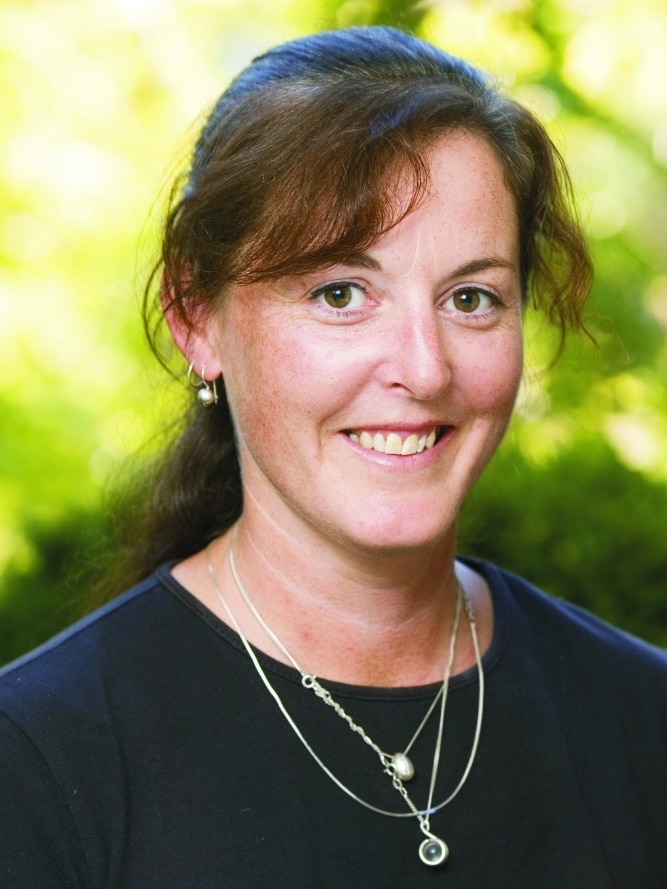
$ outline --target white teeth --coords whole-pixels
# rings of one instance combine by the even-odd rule
[[[393,455],[401,455],[406,456],[416,454],[433,447],[437,437],[436,430],[432,430],[428,435],[419,436],[413,432],[404,440],[396,433],[391,432],[386,437],[380,433],[372,434],[364,430],[358,433],[349,433],[350,437],[354,442],[359,444],[365,449]]]
[[[402,443],[401,455],[409,455],[417,453],[419,440],[416,434],[412,434]]]
[[[389,454],[400,455],[402,452],[403,443],[400,437],[396,433],[391,433],[386,437],[385,448],[385,453]]]
[[[368,432],[364,431],[359,436],[358,440],[362,447],[366,449],[373,449],[373,438]]]

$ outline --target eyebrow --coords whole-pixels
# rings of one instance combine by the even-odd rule
[[[459,277],[474,274],[492,268],[505,268],[511,271],[516,271],[516,265],[512,261],[498,257],[486,257],[471,261],[461,266],[454,270],[452,277]]]
[[[367,253],[363,252],[355,252],[348,255],[342,260],[341,264],[351,266],[357,266],[370,269],[374,271],[380,271],[382,267],[380,263]]]
[[[517,267],[512,261],[499,257],[492,256],[476,259],[464,264],[453,270],[453,272],[449,277],[463,277],[494,268],[505,268],[515,272]],[[374,271],[381,271],[382,267],[378,261],[368,254],[363,252],[350,254],[341,264],[352,266],[357,266],[370,269]]]

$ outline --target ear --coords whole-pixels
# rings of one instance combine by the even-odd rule
[[[164,280],[161,287],[161,297],[165,318],[174,342],[185,358],[188,365],[192,364],[195,372],[201,377],[211,381],[222,375],[219,340],[219,318],[205,311],[203,307],[196,308],[191,316],[186,318],[176,309],[172,286]]]

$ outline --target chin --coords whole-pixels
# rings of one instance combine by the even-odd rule
[[[440,543],[449,536],[454,536],[456,532],[456,514],[441,517],[439,522],[431,513],[429,522],[424,522],[422,514],[411,513],[409,518],[394,514],[376,522],[363,521],[363,524],[349,529],[346,536],[348,547],[367,553],[375,553],[390,554],[431,547]]]

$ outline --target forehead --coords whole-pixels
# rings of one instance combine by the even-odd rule
[[[450,249],[457,244],[482,247],[487,246],[513,250],[517,248],[519,226],[514,195],[507,185],[502,167],[493,149],[483,137],[465,132],[458,132],[436,140],[425,152],[424,161],[429,175],[425,191],[417,206],[405,215],[371,247],[370,253],[395,245],[398,250],[411,240],[422,244],[432,242],[435,249]],[[411,178],[399,175],[395,189],[398,200],[406,206],[413,194],[413,184]]]
[[[434,197],[444,200],[468,197],[471,202],[485,195],[487,200],[515,203],[513,194],[507,183],[503,167],[493,147],[485,137],[473,132],[459,130],[437,138],[423,151],[423,159],[428,175],[425,194],[428,199]],[[406,196],[414,186],[406,180],[404,188]]]

